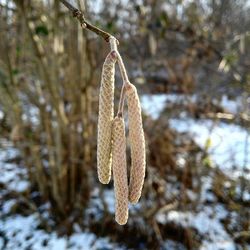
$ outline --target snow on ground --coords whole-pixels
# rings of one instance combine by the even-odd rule
[[[9,190],[20,192],[22,192],[26,190],[29,186],[29,184],[27,180],[23,180],[24,176],[26,176],[26,169],[21,169],[15,164],[3,163],[5,164],[4,169],[4,171],[1,171],[0,180],[0,182],[5,183]],[[1,166],[0,168],[1,170]],[[18,182],[17,180],[18,178]]]
[[[158,216],[157,221],[163,223],[168,221],[172,221],[180,224],[185,227],[190,226],[198,230],[198,231],[204,238],[201,245],[200,249],[225,249],[223,250],[235,249],[235,244],[230,236],[225,230],[223,226],[220,222],[220,219],[224,219],[227,213],[222,206],[218,205],[213,208],[211,207],[203,207],[202,210],[197,213],[189,212],[184,212],[172,210],[164,217],[162,216]]]
[[[236,250],[236,246],[230,235],[226,231],[221,221],[221,220],[226,218],[228,216],[228,212],[223,205],[219,204],[211,205],[204,205],[205,201],[209,201],[211,202],[215,201],[215,196],[209,191],[212,187],[212,176],[207,176],[201,178],[202,186],[201,195],[199,204],[195,211],[186,211],[172,210],[167,212],[157,213],[156,218],[157,222],[164,224],[167,222],[172,222],[176,223],[185,227],[190,227],[196,229],[202,237],[202,242],[199,250]]]
[[[101,249],[111,250],[112,249],[125,249],[111,242],[108,238],[102,237],[98,237],[94,234],[89,232],[82,232],[76,224],[75,228],[75,233],[70,237],[60,237],[55,233],[48,233],[42,230],[37,229],[39,222],[39,216],[37,212],[29,216],[16,215],[6,216],[11,210],[12,206],[16,203],[15,199],[6,200],[2,201],[2,197],[7,190],[21,192],[29,187],[28,183],[26,179],[27,173],[25,169],[15,164],[5,162],[5,161],[14,157],[18,156],[18,151],[13,148],[9,142],[5,149],[0,151],[0,183],[5,184],[5,189],[0,189],[0,249],[7,250],[22,250],[26,249],[39,250],[43,249],[58,250],[78,250]],[[114,208],[114,200],[112,192],[107,191],[107,196],[105,193],[105,198],[109,208],[110,209]],[[98,200],[100,204],[100,199],[98,199]]]
[[[204,148],[209,144],[208,153],[210,153],[212,161],[226,172],[231,171],[234,166],[234,171],[230,173],[237,177],[242,174],[242,169],[245,168],[250,170],[250,140],[249,131],[237,125],[224,123],[225,122],[214,122],[208,119],[196,120],[189,118],[180,118],[176,119],[169,119],[170,126],[180,132],[187,132],[191,134],[197,144]],[[164,108],[167,102],[176,102],[185,100],[183,95],[166,95],[161,94],[159,95],[145,95],[141,98],[143,110],[155,119],[157,119]],[[232,112],[240,111],[240,100],[238,99],[235,101],[229,100],[224,95],[220,104],[224,106],[224,108]],[[250,172],[244,173],[244,175],[250,179]],[[194,95],[191,99],[195,98]]]
[[[172,119],[169,121],[171,127],[175,129],[179,132],[189,132],[193,137],[197,144],[204,149],[209,141],[209,145],[208,152],[216,165],[225,170],[229,170],[233,167],[243,169],[244,167],[250,169],[250,159],[247,158],[250,152],[250,142],[246,142],[250,140],[248,134],[249,132],[237,125],[231,124],[227,124],[222,122],[214,123],[213,121],[206,119],[202,120],[184,119]]]
[[[241,111],[242,109],[242,99],[243,98],[239,97],[234,100],[230,100],[226,95],[223,95],[221,100],[220,105],[228,111],[234,114],[236,114],[236,113]]]
[[[21,192],[25,190],[29,187],[29,183],[26,179],[27,173],[26,169],[24,167],[20,167],[15,164],[7,163],[5,163],[1,162],[5,159],[10,159],[15,157],[19,155],[19,153],[16,149],[15,150],[9,142],[6,146],[6,148],[5,149],[0,151],[0,169],[1,173],[0,178],[0,183],[5,183],[6,187],[10,190],[14,191]]]
[[[215,122],[208,119],[198,120],[183,117],[176,119],[169,119],[170,126],[179,132],[188,132],[199,146],[207,150],[215,167],[217,166],[231,177],[237,178],[243,174],[243,168],[249,170],[243,175],[250,179],[250,141],[249,131],[237,125],[220,122]],[[206,201],[214,202],[215,196],[210,192],[212,183],[212,179],[210,176],[202,177],[202,186],[200,202],[201,206],[198,206],[197,211],[192,212],[188,211],[179,211],[173,210],[164,214],[157,214],[157,222],[164,223],[171,221],[195,228],[200,234],[204,236],[200,250],[213,250],[217,249],[226,250],[236,250],[235,244],[230,236],[226,231],[221,221],[228,213],[223,206],[217,204],[213,206],[206,205],[202,205]],[[186,101],[186,97],[181,95],[161,95],[145,95],[141,98],[143,110],[154,119],[158,118],[165,107],[169,103],[176,103]],[[230,112],[235,113],[241,110],[241,102],[240,98],[234,100],[230,100],[225,96],[223,96],[221,102],[217,103]],[[250,194],[246,193],[244,198],[248,198]],[[191,96],[189,100],[193,100],[196,96]]]
[[[150,115],[153,119],[157,119],[164,108],[167,100],[168,95],[164,94],[160,94],[156,95],[143,95],[141,98],[142,107],[146,114]]]
[[[182,103],[187,104],[191,102],[195,102],[197,99],[197,95],[190,95],[190,96],[179,94],[159,94],[151,95],[145,94],[147,95],[142,95],[141,98],[142,105],[146,113],[150,115],[154,118],[158,118],[161,112],[164,108],[167,102],[168,103]],[[242,111],[243,107],[242,99],[243,98],[239,97],[234,100],[230,100],[226,95],[223,95],[220,101],[216,99],[214,100],[214,104],[220,105],[222,107],[228,112],[235,114],[238,112]],[[250,100],[247,101],[250,102]]]
[[[106,238],[98,238],[93,234],[89,232],[83,232],[76,227],[75,233],[70,237],[59,237],[54,233],[49,233],[37,229],[39,219],[37,213],[26,217],[19,215],[9,216],[4,218],[3,215],[8,214],[16,200],[11,199],[0,205],[0,249],[8,250],[25,249],[67,249],[71,250],[80,249],[123,249]],[[181,132],[189,132],[193,134],[195,141],[202,147],[206,147],[209,138],[210,144],[208,150],[215,164],[225,171],[231,169],[232,165],[236,165],[237,168],[231,173],[240,175],[244,166],[250,168],[249,163],[250,159],[246,159],[246,155],[250,153],[250,142],[246,143],[248,139],[247,131],[239,126],[220,122],[214,123],[209,120],[177,119],[170,119],[170,126]],[[157,219],[159,223],[163,223],[167,221],[172,221],[196,228],[200,234],[205,236],[200,249],[203,250],[214,250],[218,249],[225,250],[235,250],[235,245],[220,221],[228,214],[222,205],[216,205],[214,206],[198,206],[196,212],[172,210],[166,214],[158,214]],[[25,178],[27,174],[25,168],[9,163],[3,162],[7,159],[12,158],[18,155],[18,151],[13,149],[12,145],[7,145],[5,149],[0,151],[0,182],[4,183],[9,190],[24,191],[29,185]],[[157,95],[150,97],[142,96],[143,109],[157,119],[164,106],[167,99],[171,102],[176,100],[176,95]],[[201,203],[206,200],[214,201],[214,195],[207,190],[211,189],[212,182],[211,177],[203,177],[202,182]],[[88,210],[98,216],[102,206],[99,197],[99,189],[93,189],[92,196],[97,198],[92,200],[92,205]],[[113,190],[105,190],[103,196],[109,212],[114,213],[114,195]],[[165,242],[166,249],[182,249],[176,242],[169,240]],[[237,105],[230,101],[229,109],[232,111],[238,109]],[[3,248],[5,236],[10,239]],[[227,105],[229,101],[224,98],[221,102]],[[2,194],[7,190],[0,190],[0,201]]]
[[[75,233],[69,237],[59,237],[54,233],[46,233],[45,231],[36,229],[39,218],[35,215],[31,215],[26,217],[18,215],[16,215],[0,221],[0,231],[5,233],[4,234],[6,238],[10,239],[4,247],[4,238],[0,238],[0,249],[9,250],[24,249],[41,250],[39,249],[61,250],[65,249],[72,250],[78,250],[101,249],[123,249],[113,244],[112,244],[108,238],[98,238],[92,233],[87,232]]]

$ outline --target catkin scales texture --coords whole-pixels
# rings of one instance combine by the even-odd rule
[[[108,55],[105,60],[102,70],[101,83],[99,98],[99,105],[98,128],[97,155],[97,161],[98,177],[101,183],[105,184],[109,183],[111,176],[111,151],[112,129],[112,122],[114,115],[114,91],[115,69],[115,64],[117,57],[115,51],[111,51]]]
[[[137,203],[140,198],[145,176],[146,159],[145,150],[145,144],[144,133],[143,129],[141,111],[141,106],[135,85],[129,84],[126,89],[126,95],[128,108],[129,130],[129,137],[131,148],[131,165],[129,187],[129,201],[132,203]]]
[[[128,216],[128,182],[127,175],[126,152],[126,143],[125,130],[125,126],[123,118],[115,117],[113,124],[113,129],[112,133],[113,139],[112,153],[113,161],[113,176],[114,180],[115,198],[116,202],[115,207],[116,207],[115,218],[117,222],[121,225],[127,224]]]

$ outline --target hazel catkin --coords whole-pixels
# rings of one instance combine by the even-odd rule
[[[127,175],[126,152],[126,145],[125,128],[124,119],[121,117],[116,117],[113,122],[112,134],[113,140],[112,150],[113,170],[114,185],[115,193],[115,201],[116,199],[115,206],[116,209],[115,214],[115,220],[121,225],[127,224],[128,216],[128,182]]]
[[[97,157],[97,161],[98,177],[100,182],[104,184],[108,184],[110,180],[111,176],[111,163],[112,165],[111,159],[112,123],[114,115],[114,94],[115,68],[115,64],[117,59],[117,55],[115,51],[111,51],[107,56],[103,65],[102,71],[100,92],[99,95],[99,109],[98,124]]]
[[[129,201],[132,203],[137,203],[141,195],[142,188],[144,183],[145,173],[146,160],[145,145],[144,133],[143,129],[141,111],[141,107],[139,99],[135,85],[129,83],[126,87],[126,96],[128,108],[129,130],[129,137],[131,148],[131,164],[129,186]]]

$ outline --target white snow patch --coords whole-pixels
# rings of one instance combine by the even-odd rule
[[[108,211],[113,214],[115,213],[115,200],[114,191],[112,190],[105,190],[104,193],[104,197],[106,204],[108,208]]]
[[[229,96],[223,95],[221,100],[220,104],[225,110],[230,112],[234,114],[236,114],[236,113],[241,111],[242,107],[242,101],[241,97],[239,97],[234,100],[231,100],[227,97]]]
[[[170,240],[166,240],[164,243],[164,249],[166,249],[173,250],[171,249],[185,250],[186,248],[181,244],[177,242]]]
[[[250,155],[250,144],[247,130],[237,125],[220,122],[216,123],[208,119],[198,120],[191,119],[186,117],[187,118],[169,119],[170,126],[180,132],[188,132],[192,134],[197,144],[204,148],[209,138],[212,145],[210,146],[209,151],[213,162],[218,165],[221,169],[226,171],[231,170],[232,166],[237,168],[231,174],[235,175],[235,178],[242,174],[242,168],[244,167],[250,169],[250,160],[248,155]],[[183,95],[173,95],[160,94],[158,95],[144,95],[141,97],[142,107],[146,114],[151,115],[153,119],[157,119],[164,108],[167,102],[178,103],[178,102],[195,101],[196,97],[195,95],[187,97]],[[240,98],[234,100],[230,100],[225,96],[223,96],[221,101],[219,102],[224,108],[233,113],[237,112],[241,109],[242,102]],[[250,177],[250,172],[247,177]],[[241,173],[237,173],[238,170]]]
[[[196,121],[192,119],[187,119],[183,120],[179,119],[170,119],[170,126],[180,132],[188,132],[193,135],[193,137],[197,144],[203,148],[205,148],[207,141],[210,140],[211,144],[210,148],[208,150],[213,160],[217,165],[223,169],[229,169],[234,166],[238,167],[241,169],[244,167],[250,168],[250,162],[245,167],[245,163],[249,160],[245,158],[248,157],[248,152],[250,152],[250,142],[246,143],[246,140],[249,140],[248,131],[244,129],[237,125],[222,123],[224,122],[215,123],[207,119],[203,120]]]
[[[150,115],[155,119],[159,117],[160,114],[165,107],[167,102],[168,103],[182,103],[184,104],[193,103],[197,101],[197,95],[169,94],[155,94],[153,95],[149,94],[144,94],[146,95],[142,95],[141,100],[142,106],[145,112]],[[243,108],[242,97],[239,97],[233,100],[230,100],[227,95],[223,95],[220,101],[216,99],[212,101],[222,107],[228,112],[233,113],[231,114],[236,114],[241,111],[242,111]]]
[[[177,211],[173,210],[164,215],[162,214],[157,215],[156,219],[160,223],[165,223],[168,221],[172,221],[178,224],[182,225],[186,227],[188,226],[197,229],[199,233],[205,237],[205,239],[202,243],[201,249],[224,249],[228,250],[231,249],[235,249],[235,245],[233,241],[230,236],[225,230],[223,226],[220,222],[220,219],[225,218],[227,214],[227,212],[221,205],[217,205],[213,208],[209,207],[204,207],[198,213]]]
[[[26,179],[27,174],[27,170],[15,164],[12,164],[3,162],[2,163],[0,159],[0,169],[1,173],[0,178],[0,182],[1,182],[5,184],[8,190],[14,190],[12,191],[22,192],[26,190],[29,186],[30,185],[28,181]]]
[[[167,98],[167,95],[163,94],[158,94],[160,95],[143,95],[141,98],[142,107],[145,113],[151,116],[153,117],[151,118],[157,119],[162,111],[164,109]]]
[[[3,149],[5,150],[1,149],[0,152],[0,162],[8,159],[11,158],[17,157],[19,155],[19,151],[16,149],[12,148],[12,144],[8,142],[8,143],[4,141],[3,143],[7,145],[4,146],[8,147]],[[2,143],[2,140],[1,141]]]
[[[57,250],[60,249],[78,250],[99,249],[125,249],[115,244],[111,243],[108,238],[97,237],[93,234],[88,232],[76,233],[69,237],[60,237],[55,234],[57,233],[48,233],[42,230],[37,230],[38,220],[36,216],[32,215],[25,217],[17,215],[19,216],[12,216],[4,220],[0,220],[0,226],[1,230],[5,232],[7,238],[9,239],[4,249],[7,250],[12,250],[25,249],[29,247],[34,250],[47,249]],[[4,244],[0,237],[0,246]]]

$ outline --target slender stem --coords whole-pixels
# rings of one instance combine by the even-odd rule
[[[119,67],[123,81],[123,84],[120,96],[118,112],[117,115],[121,117],[123,116],[123,112],[125,96],[126,86],[128,83],[129,85],[129,81],[125,66],[123,62],[122,58],[117,48],[117,46],[119,43],[117,39],[115,37],[99,28],[91,24],[87,21],[85,19],[83,12],[76,8],[67,1],[65,0],[61,0],[59,1],[72,12],[74,17],[76,17],[79,21],[82,27],[83,27],[90,30],[103,38],[104,38],[105,41],[110,43],[111,50],[112,50],[116,51],[118,60]]]
[[[118,52],[117,46],[118,44],[118,40],[113,36],[112,35],[109,39],[111,51],[115,51]]]
[[[120,70],[123,80],[123,84],[127,84],[125,83],[129,82],[128,76],[126,70],[126,69],[121,56],[119,52],[117,54],[118,58],[118,62]]]
[[[126,85],[130,84],[129,83],[128,75],[127,74],[126,69],[121,56],[117,48],[118,40],[114,37],[112,36],[109,38],[111,50],[114,50],[117,54],[117,58],[119,66],[119,67],[123,81],[123,84],[120,96],[119,105],[117,116],[120,117],[124,116],[123,115],[124,104],[125,98]]]
[[[117,54],[117,59],[119,66],[121,74],[123,81],[123,85],[125,82],[129,82],[128,76],[126,70],[126,69],[121,56],[117,48],[117,46],[119,43],[117,39],[114,37],[112,36],[109,38],[111,50],[115,50]]]
[[[107,42],[109,42],[109,39],[112,35],[93,25],[86,20],[85,19],[84,14],[80,10],[76,8],[67,1],[65,0],[60,0],[61,3],[72,12],[73,16],[77,18],[79,21],[82,27],[83,27],[90,30],[95,33],[99,36],[100,36]]]
[[[64,0],[60,0],[69,10],[73,12],[77,10],[77,9],[68,2]]]
[[[119,117],[123,117],[124,102],[125,100],[125,92],[126,90],[124,84],[123,84],[120,96],[119,104],[118,109],[117,116]]]

